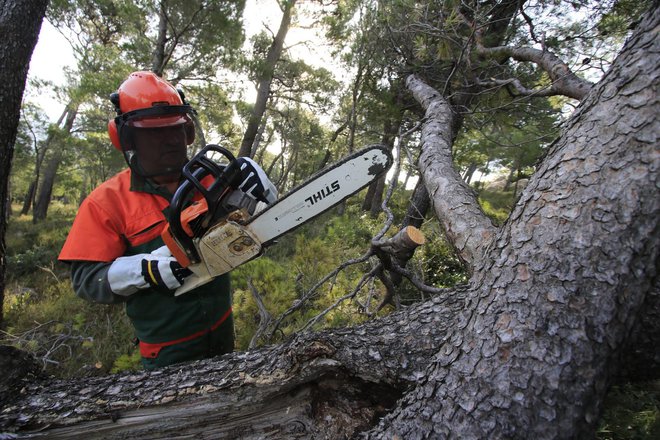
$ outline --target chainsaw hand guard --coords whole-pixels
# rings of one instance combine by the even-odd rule
[[[170,204],[170,226],[163,232],[163,239],[179,262],[185,267],[200,262],[200,256],[194,245],[193,238],[201,236],[215,220],[228,213],[222,208],[224,199],[241,183],[241,169],[236,159],[230,151],[217,145],[207,145],[188,162],[183,168],[182,173],[184,180],[175,193]],[[182,218],[183,205],[191,199],[194,190],[203,196],[203,200]],[[213,152],[225,157],[228,161],[227,165],[222,165],[212,158]]]

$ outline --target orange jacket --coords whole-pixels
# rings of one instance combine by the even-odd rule
[[[127,169],[119,173],[102,184],[89,195],[81,205],[58,259],[65,261],[79,260],[86,261],[110,262],[123,255],[128,247],[135,248],[158,237],[167,224],[163,211],[170,205],[168,199],[155,194],[131,190],[131,171]],[[112,210],[104,207],[112,207]]]

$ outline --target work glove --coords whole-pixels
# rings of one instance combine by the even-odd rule
[[[269,205],[273,203],[277,200],[278,194],[277,190],[264,171],[258,164],[248,157],[239,157],[237,161],[240,167],[242,182],[237,187],[252,199]]]
[[[107,273],[108,282],[113,293],[123,296],[129,296],[142,289],[150,287],[162,292],[170,292],[181,286],[184,282],[186,277],[192,274],[190,270],[181,266],[171,254],[167,246],[163,246],[150,253],[117,258],[111,265]]]

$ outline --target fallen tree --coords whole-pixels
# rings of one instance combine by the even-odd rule
[[[635,326],[658,311],[657,276],[660,206],[658,170],[658,82],[660,13],[656,7],[640,24],[605,77],[586,96],[546,155],[504,226],[499,230],[485,222],[471,194],[458,188],[460,178],[444,172],[451,158],[442,139],[448,132],[452,110],[442,96],[416,77],[409,77],[408,88],[425,109],[420,169],[436,213],[442,220],[464,261],[473,266],[469,284],[437,295],[430,300],[357,327],[298,335],[284,344],[156,371],[67,381],[25,379],[5,404],[0,416],[1,430],[51,438],[163,438],[181,437],[238,438],[407,438],[447,437],[466,438],[580,438],[593,436],[606,392],[633,337],[641,333],[657,345],[657,334]]]

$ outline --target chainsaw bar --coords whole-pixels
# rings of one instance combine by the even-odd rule
[[[295,188],[275,203],[251,219],[246,226],[256,235],[264,247],[270,244],[279,237],[293,230],[318,216],[364,188],[389,169],[392,163],[392,157],[390,152],[382,146],[376,145],[359,151],[347,157],[313,176],[304,183]]]

